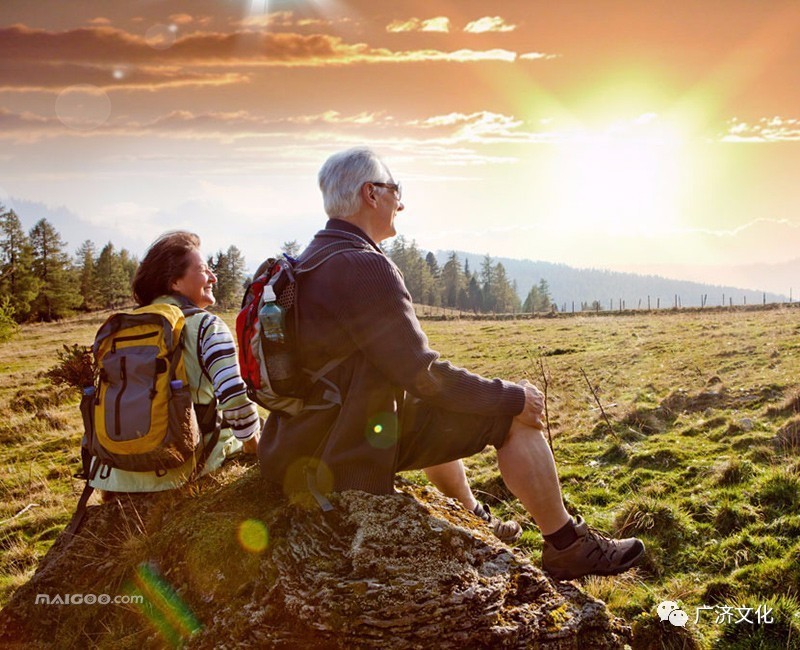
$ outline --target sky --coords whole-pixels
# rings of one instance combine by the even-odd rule
[[[42,216],[54,222],[73,253],[84,239],[124,246],[138,255],[165,229],[188,228],[200,234],[207,253],[237,245],[251,268],[289,239],[305,244],[326,221],[315,175],[329,154],[355,145],[373,147],[403,186],[404,211],[396,219],[399,232],[426,250],[458,250],[723,283],[787,294],[800,270],[800,4],[795,0],[418,0],[306,0],[150,0],[115,2],[96,0],[4,0],[0,6],[0,203],[16,209],[27,229]]]

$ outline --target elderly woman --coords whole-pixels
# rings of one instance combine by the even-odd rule
[[[206,422],[204,443],[212,444],[215,436],[214,425],[220,412],[225,427],[209,451],[200,475],[215,471],[228,458],[240,452],[255,453],[259,436],[260,422],[256,406],[249,400],[237,366],[235,345],[229,329],[221,319],[204,310],[215,303],[213,288],[217,280],[200,253],[200,240],[197,235],[183,231],[165,233],[151,245],[136,272],[133,282],[133,295],[138,306],[161,303],[171,304],[181,308],[194,307],[186,317],[183,357],[192,398],[199,420]],[[190,459],[180,467],[156,472],[136,472],[101,466],[90,481],[90,486],[109,492],[151,492],[167,490],[181,486],[193,476],[195,461]]]

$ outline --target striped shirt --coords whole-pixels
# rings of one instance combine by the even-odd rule
[[[222,411],[225,423],[231,428],[236,438],[243,441],[251,438],[259,431],[260,421],[256,406],[247,396],[246,387],[242,379],[238,365],[236,347],[230,331],[225,323],[214,314],[204,317],[199,326],[198,333],[201,365],[207,372],[213,386],[213,391],[218,403],[217,408]]]

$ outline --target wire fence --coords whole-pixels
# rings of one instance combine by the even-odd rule
[[[624,299],[613,300],[603,303],[597,300],[590,302],[553,304],[549,310],[530,312],[517,311],[513,312],[476,312],[438,306],[415,304],[417,318],[431,320],[506,320],[582,316],[596,316],[631,315],[653,313],[709,313],[739,310],[755,311],[788,308],[800,308],[800,303],[792,300],[785,302],[768,302],[765,293],[761,302],[748,303],[746,296],[736,300],[731,296],[725,296],[720,304],[709,304],[707,294],[701,297],[700,305],[684,306],[682,299],[678,294],[669,302],[656,298],[639,299],[629,306]]]

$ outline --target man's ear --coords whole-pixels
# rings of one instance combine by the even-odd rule
[[[375,207],[377,206],[377,200],[375,194],[375,190],[374,186],[370,183],[364,183],[361,188],[362,198],[365,204]]]

